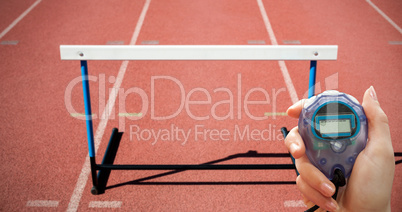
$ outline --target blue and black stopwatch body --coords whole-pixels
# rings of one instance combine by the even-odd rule
[[[349,177],[351,173],[354,163],[358,155],[365,147],[367,140],[367,132],[368,128],[367,121],[363,108],[353,96],[333,90],[330,90],[306,100],[299,118],[298,129],[306,147],[306,153],[311,162],[331,180],[336,169],[341,170],[345,177]]]

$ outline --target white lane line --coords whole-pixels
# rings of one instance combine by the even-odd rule
[[[258,5],[264,22],[265,24],[266,29],[268,32],[269,37],[271,41],[272,45],[278,45],[278,43],[275,36],[271,25],[268,17],[264,6],[262,0],[257,0]]]
[[[122,202],[120,201],[91,201],[89,204],[89,208],[121,208],[122,204]]]
[[[143,45],[159,45],[159,40],[145,40],[140,43]]]
[[[280,67],[282,74],[284,78],[285,83],[289,92],[290,97],[293,104],[297,102],[299,100],[293,84],[287,68],[285,62],[286,61],[278,61],[278,63]]]
[[[0,39],[10,31],[14,26],[18,24],[18,22],[22,20],[31,10],[41,2],[41,0],[38,0],[35,2],[26,10],[16,19],[5,29],[0,33]]]
[[[20,42],[17,40],[8,40],[10,41],[6,40],[8,41],[2,41],[0,44],[3,45],[16,45]]]
[[[59,203],[59,201],[49,200],[29,200],[31,201],[27,201],[26,207],[58,207]]]
[[[247,43],[252,45],[255,44],[266,44],[264,40],[248,40]]]
[[[402,45],[402,41],[389,41],[388,43],[391,45]]]
[[[283,43],[286,44],[298,44],[298,45],[302,43],[298,40],[283,40]]]
[[[301,207],[307,207],[303,201],[301,200],[286,200],[288,201],[284,201],[284,207],[287,208],[292,207],[290,208]]]
[[[296,103],[298,100],[297,94],[289,74],[288,70],[284,61],[278,61],[279,66],[281,71],[291,99],[292,103]],[[278,45],[278,43],[275,36],[271,25],[269,20],[264,6],[262,0],[257,0],[258,5],[267,31],[268,31],[269,37],[271,41],[272,45]]]
[[[95,153],[99,147],[108,121],[111,113],[114,107],[117,95],[119,90],[126,71],[128,65],[128,61],[123,61],[120,68],[114,85],[108,101],[105,107],[105,109],[101,117],[102,117],[94,137],[95,143]],[[86,159],[83,165],[81,172],[79,176],[68,206],[67,211],[77,211],[82,195],[90,173],[90,167],[89,156],[87,153]],[[139,18],[129,45],[135,45],[137,39],[145,18],[148,8],[150,4],[151,0],[146,0],[143,8]]]
[[[124,45],[124,41],[120,41],[116,40],[117,41],[107,41],[106,45]]]
[[[371,6],[385,19],[398,31],[402,34],[402,30],[398,25],[381,10],[373,3],[372,4],[371,0],[366,0],[367,3]]]

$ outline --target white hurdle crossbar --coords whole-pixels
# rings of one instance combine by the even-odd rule
[[[246,45],[154,45],[146,46],[124,45],[60,45],[61,60],[337,60],[337,54],[338,46],[334,45]]]

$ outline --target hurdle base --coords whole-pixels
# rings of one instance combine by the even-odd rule
[[[111,136],[101,164],[91,163],[91,169],[98,172],[97,177],[93,183],[93,187],[91,188],[91,192],[93,195],[97,195],[105,193],[106,188],[109,177],[112,170],[175,170],[179,171],[192,170],[295,170],[295,164],[213,164],[237,158],[252,157],[290,157],[290,153],[259,153],[256,151],[249,151],[246,153],[240,153],[228,156],[228,157],[202,164],[151,164],[138,165],[124,164],[113,164],[118,150],[123,133],[119,132],[117,128],[113,128]]]

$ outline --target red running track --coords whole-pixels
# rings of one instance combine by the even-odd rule
[[[68,209],[81,211],[99,210],[102,206],[124,211],[245,211],[298,211],[305,210],[300,201],[301,197],[294,184],[270,184],[266,182],[294,182],[294,171],[188,171],[142,181],[143,184],[118,186],[123,183],[166,172],[158,171],[113,171],[108,184],[111,188],[104,195],[94,196],[90,194],[91,182],[88,176],[80,178],[87,153],[85,122],[72,116],[66,106],[65,95],[70,83],[80,76],[79,62],[60,61],[59,44],[91,44],[104,45],[113,40],[129,44],[146,1],[121,1],[117,4],[109,1],[54,1],[42,0],[0,40],[1,94],[1,155],[0,210],[9,211],[53,210],[64,211]],[[264,117],[264,112],[283,112],[293,103],[277,62],[224,61],[206,62],[149,62],[139,61],[129,63],[121,85],[125,92],[132,87],[137,93],[117,97],[115,108],[102,136],[97,156],[100,163],[112,128],[120,126],[125,133],[116,159],[116,163],[182,163],[204,163],[251,150],[261,153],[286,153],[279,130],[281,126],[293,127],[297,121],[285,116],[269,117],[263,120],[252,120],[243,104],[249,91],[255,89],[247,98],[251,100],[264,100],[264,90],[271,102],[267,105],[249,105],[247,109],[252,116]],[[361,101],[363,92],[371,85],[375,86],[381,104],[389,118],[395,153],[402,151],[401,143],[397,139],[401,115],[397,107],[402,103],[398,95],[402,91],[401,48],[402,35],[365,1],[346,2],[300,1],[274,1],[262,0],[278,44],[298,43],[302,44],[339,45],[338,61],[318,62],[317,90],[338,89],[356,97]],[[237,0],[211,1],[152,0],[146,13],[135,44],[140,45],[148,43],[169,44],[238,44],[259,43],[272,44],[256,1]],[[104,110],[110,96],[109,92],[119,72],[122,61],[89,62],[89,73],[98,79],[90,84],[93,113],[99,116]],[[248,127],[257,131],[269,130],[271,139],[266,141],[228,136],[221,138],[208,134],[195,134],[195,128],[225,130],[233,134],[238,130]],[[6,28],[36,1],[0,2],[0,32]],[[298,98],[302,98],[307,90],[308,62],[285,62]],[[188,141],[169,139],[154,140],[136,136],[135,130],[168,130],[172,125],[184,130],[191,130]],[[188,100],[199,101],[207,100],[207,93],[211,96],[211,104],[189,106],[188,111],[184,108],[178,115],[168,120],[156,120],[151,115],[151,94],[154,90],[155,116],[169,115],[179,108],[181,99],[180,87],[172,79],[181,84]],[[402,26],[401,5],[397,0],[373,2],[398,25]],[[401,196],[398,192],[401,187],[402,170],[399,164],[396,168],[391,204],[394,212],[402,210]],[[136,113],[141,110],[140,88],[149,100],[148,110],[140,120],[122,119],[119,112]],[[71,104],[77,113],[83,113],[82,87],[78,84],[71,89]],[[224,163],[290,163],[290,159],[250,158],[239,158]],[[191,115],[200,117],[209,116],[207,120],[194,120]],[[233,95],[233,108],[223,101],[230,99]],[[95,119],[94,131],[98,130],[100,119]],[[17,45],[4,45],[7,41],[18,41]],[[227,115],[234,118],[216,120]],[[156,79],[152,91],[152,79]],[[127,111],[121,111],[123,103]]]

